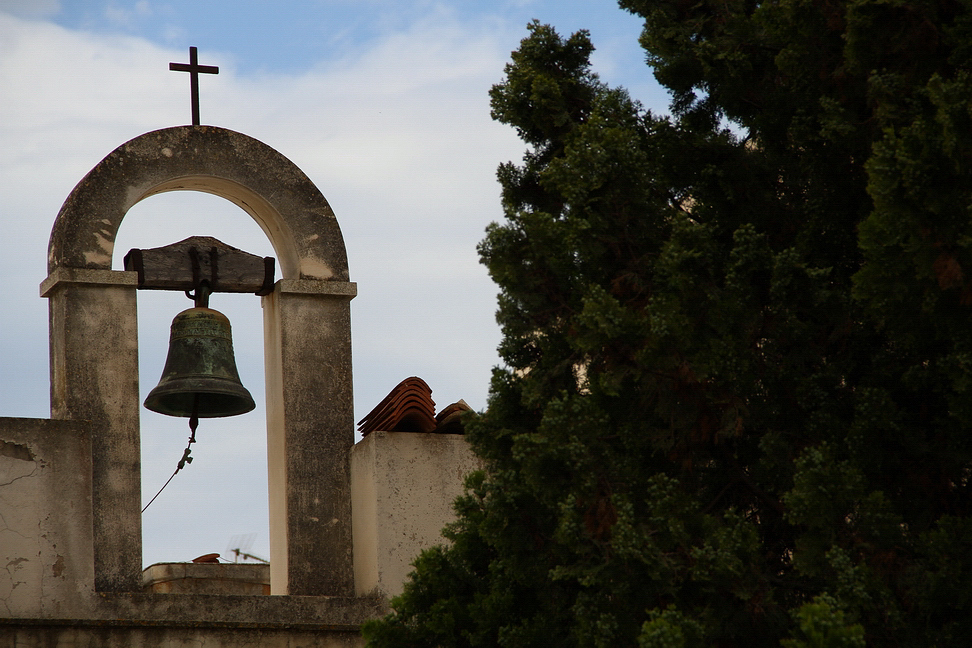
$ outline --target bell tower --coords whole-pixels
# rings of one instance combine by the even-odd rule
[[[349,303],[357,289],[349,280],[345,246],[337,221],[322,194],[296,166],[272,148],[250,137],[222,128],[193,125],[150,132],[121,145],[93,168],[69,195],[55,221],[49,245],[48,277],[41,286],[41,295],[49,299],[52,419],[86,421],[90,426],[95,589],[102,592],[135,592],[141,590],[141,545],[138,358],[136,296],[140,273],[110,269],[115,236],[127,211],[139,201],[162,192],[184,190],[209,192],[236,203],[260,225],[275,249],[282,277],[263,292],[269,477],[271,594],[350,597],[354,595],[348,450],[353,444],[353,422]]]
[[[193,124],[149,132],[122,144],[95,166],[68,195],[55,220],[48,247],[47,274],[39,289],[49,306],[51,419],[0,418],[0,565],[0,639],[11,637],[18,646],[134,645],[173,646],[299,645],[308,647],[361,646],[360,625],[388,612],[388,599],[401,592],[411,562],[421,550],[444,541],[438,531],[453,518],[451,504],[462,491],[463,475],[480,467],[460,434],[435,422],[418,432],[398,429],[383,417],[374,418],[366,439],[355,447],[349,303],[355,295],[341,230],[324,196],[299,168],[268,145],[232,130],[199,124],[197,75],[217,73],[216,67],[199,65],[193,48],[189,64],[171,64],[191,75]],[[265,363],[271,596],[266,596],[264,569],[254,583],[234,565],[182,565],[182,588],[156,589],[152,569],[142,572],[139,360],[136,291],[140,288],[191,290],[199,314],[211,290],[256,293],[262,303]],[[117,232],[129,209],[144,199],[168,191],[202,191],[232,201],[256,221],[272,245],[281,278],[275,281],[270,262],[199,236],[155,250],[132,250],[122,271],[111,268]],[[231,367],[202,366],[199,355],[226,362],[229,331],[221,319],[204,312],[203,322],[177,316],[170,345],[172,364],[146,403],[154,410],[193,419],[250,409],[253,400]],[[208,579],[247,587],[201,589],[188,582]]]

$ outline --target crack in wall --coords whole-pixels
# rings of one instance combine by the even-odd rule
[[[0,605],[2,605],[6,615],[10,615],[12,611],[9,605],[9,602],[18,586],[27,584],[27,580],[17,580],[14,573],[21,570],[19,566],[30,561],[26,558],[20,557],[9,561],[4,568],[8,575],[9,591],[4,596],[0,596]]]
[[[33,469],[30,472],[16,476],[8,481],[4,482],[0,482],[0,487],[8,486],[22,479],[27,478],[34,476],[37,471],[37,466],[35,462]]]
[[[36,499],[31,496],[43,482],[45,462],[33,451],[29,444],[0,439],[0,474],[4,475],[0,483],[0,570],[0,615],[7,616],[21,614],[24,610],[25,601],[36,601],[43,591],[43,579],[38,571],[40,566],[37,560],[44,560],[43,556],[50,553],[43,545],[48,542],[44,537],[40,519],[35,519]]]

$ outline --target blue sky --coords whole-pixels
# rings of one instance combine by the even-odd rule
[[[45,18],[64,27],[103,35],[124,34],[138,36],[163,46],[179,47],[191,42],[205,43],[206,49],[222,52],[238,74],[299,74],[321,65],[336,65],[393,34],[408,31],[413,25],[429,20],[450,21],[474,32],[493,33],[521,30],[532,18],[555,25],[563,33],[586,28],[604,45],[640,61],[643,56],[635,41],[640,30],[640,19],[620,10],[609,0],[569,1],[509,0],[503,1],[401,2],[393,0],[310,0],[282,3],[277,0],[250,0],[242,3],[186,0],[122,2],[67,1],[53,2],[6,2],[24,7],[20,13]]]
[[[498,363],[499,332],[494,320],[496,290],[474,252],[487,224],[502,218],[494,169],[502,162],[520,159],[525,148],[511,129],[489,120],[488,93],[533,18],[553,25],[564,35],[585,27],[596,46],[592,66],[609,85],[622,85],[655,112],[665,111],[668,96],[656,86],[637,41],[641,22],[608,0],[581,2],[546,0],[406,2],[387,0],[114,1],[0,0],[0,212],[6,250],[0,261],[5,290],[0,326],[0,416],[47,417],[49,413],[47,306],[37,287],[46,276],[46,242],[59,207],[75,184],[112,149],[143,132],[189,122],[188,75],[168,71],[169,61],[187,62],[189,45],[198,47],[200,63],[220,66],[220,74],[200,78],[202,122],[236,130],[260,139],[294,161],[324,192],[341,226],[358,295],[351,304],[356,419],[360,419],[400,380],[416,374],[427,381],[440,408],[461,398],[478,410],[485,408],[490,369]],[[252,553],[267,555],[265,436],[262,361],[262,321],[257,297],[217,295],[211,304],[231,317],[240,372],[259,405],[251,415],[201,423],[192,465],[179,474],[143,517],[144,562],[187,560],[204,553],[225,551],[231,536],[254,536]],[[130,210],[116,240],[115,269],[128,249],[158,247],[195,235],[209,235],[260,256],[275,254],[261,231],[241,210],[217,197],[191,192],[175,192],[150,198]],[[161,374],[171,317],[191,304],[178,294],[139,294],[140,369],[143,397]],[[146,503],[174,469],[188,436],[185,421],[142,411],[143,499]]]

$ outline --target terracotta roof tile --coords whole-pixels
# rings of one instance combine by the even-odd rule
[[[462,400],[445,407],[436,417],[434,402],[431,397],[432,391],[422,379],[417,377],[410,377],[400,383],[368,414],[358,422],[358,428],[362,435],[366,436],[374,431],[429,432],[463,434],[462,415],[472,409]]]
[[[473,410],[465,401],[460,399],[459,401],[444,408],[436,417],[437,426],[435,431],[439,433],[464,434],[464,430],[462,420],[464,414]]]
[[[432,391],[422,379],[417,377],[410,377],[400,383],[368,414],[357,425],[363,437],[376,430],[388,431],[431,432],[435,430],[435,404],[431,397]]]

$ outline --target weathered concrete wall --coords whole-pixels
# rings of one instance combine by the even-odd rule
[[[186,627],[174,628],[146,627],[124,627],[99,625],[84,627],[26,627],[5,629],[0,625],[0,648],[185,648],[189,646],[193,648],[358,648],[365,645],[357,632],[339,632],[324,630],[301,631],[288,628],[280,629],[257,628],[239,629]]]
[[[143,591],[150,593],[225,595],[270,595],[270,569],[268,564],[238,563],[156,563],[143,570]]]
[[[359,648],[365,644],[357,632],[337,632],[327,629],[306,631],[290,629],[253,628],[241,629],[182,627],[177,628],[143,627],[124,627],[99,625],[84,627],[28,627],[5,629],[0,625],[0,648],[185,648],[189,645],[193,648]]]
[[[83,423],[36,419],[0,418],[0,617],[34,617],[56,614],[75,615],[84,607],[80,602],[94,594],[91,481],[91,452],[88,431]]]
[[[391,432],[374,432],[353,447],[351,454],[351,477],[355,588],[357,595],[396,596],[402,592],[405,579],[412,569],[411,564],[422,550],[445,542],[440,533],[444,526],[456,518],[451,504],[464,492],[464,477],[481,466],[462,435]]]
[[[360,646],[359,629],[362,622],[385,612],[380,600],[364,598],[323,597],[225,596],[168,594],[113,594],[99,593],[87,599],[84,614],[76,616],[47,615],[41,618],[18,618],[0,617],[0,648],[79,648],[144,646],[149,647],[204,647],[255,646],[298,648]]]
[[[385,604],[379,598],[311,596],[258,596],[95,592],[94,581],[91,448],[87,423],[36,419],[0,418],[0,648],[63,648],[131,646],[160,647],[217,647],[242,646],[342,648],[361,645],[359,625],[386,612]],[[228,565],[197,565],[193,567],[232,567]]]

